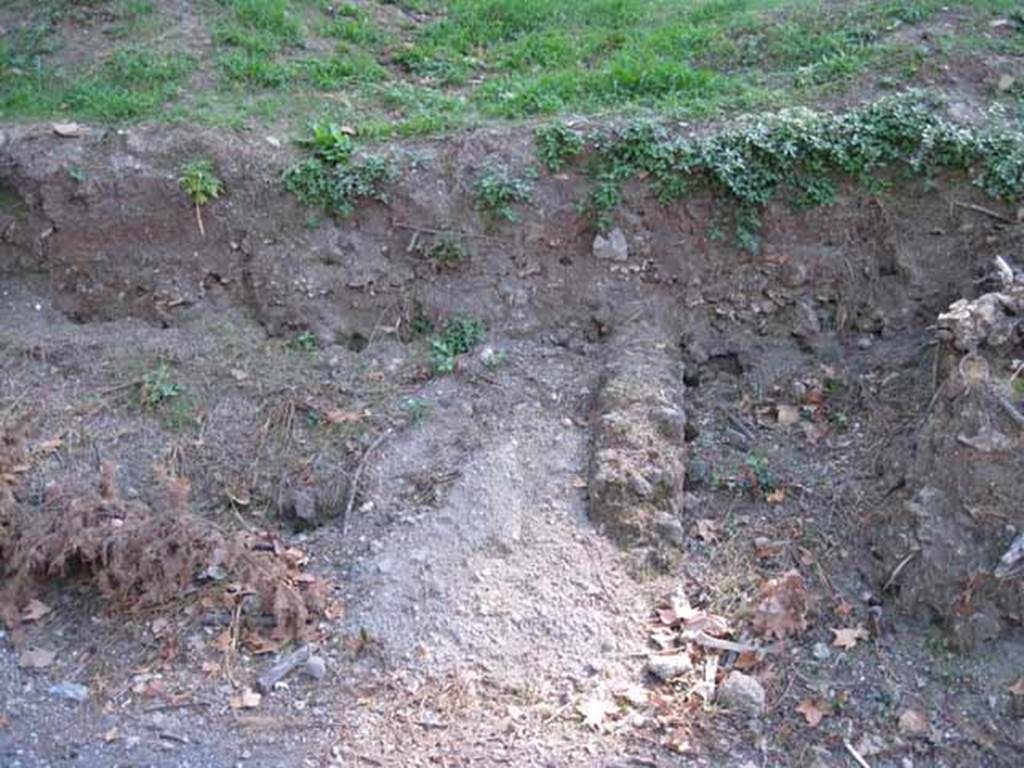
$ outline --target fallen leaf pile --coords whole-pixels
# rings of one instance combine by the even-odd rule
[[[800,574],[796,571],[788,571],[780,577],[766,581],[761,588],[759,598],[755,611],[753,627],[756,632],[767,637],[781,639],[803,633],[808,628],[808,615],[811,605],[811,597]]]
[[[197,586],[197,573],[218,590],[230,608],[249,598],[273,621],[275,639],[301,639],[311,632],[314,618],[327,609],[329,585],[302,570],[307,560],[301,552],[284,547],[273,534],[248,532],[224,533],[188,511],[188,481],[161,475],[161,488],[153,505],[121,498],[112,464],[103,466],[98,490],[50,485],[41,509],[29,509],[18,502],[13,492],[24,455],[21,440],[0,434],[0,558],[6,564],[7,584],[0,596],[0,615],[9,626],[21,621],[38,621],[50,611],[33,594],[47,580],[73,578],[95,588],[118,608],[139,609],[160,605]]]

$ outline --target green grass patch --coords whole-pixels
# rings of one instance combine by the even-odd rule
[[[320,117],[356,126],[360,137],[371,140],[437,134],[490,120],[583,114],[617,115],[643,113],[679,119],[699,119],[812,102],[853,90],[868,82],[899,90],[916,81],[922,68],[933,69],[964,55],[1024,56],[1024,31],[1018,1],[860,0],[822,5],[811,0],[688,0],[374,0],[207,0],[187,6],[193,22],[178,29],[156,0],[90,0],[84,4],[54,0],[8,0],[23,16],[0,33],[0,111],[14,119],[77,118],[114,124],[152,118],[246,130],[269,124],[286,130]],[[908,24],[926,24],[946,7],[960,20],[952,33],[933,32],[925,49],[916,36],[897,34]],[[64,51],[81,51],[85,29],[96,46],[94,62],[85,66]],[[109,63],[121,51],[136,52],[137,62]],[[187,92],[182,86],[197,66],[202,72]],[[1001,92],[993,97],[1012,106],[1021,99]],[[1010,21],[995,31],[988,24],[996,16]],[[172,60],[153,47],[175,48]],[[386,5],[401,5],[405,15]]]

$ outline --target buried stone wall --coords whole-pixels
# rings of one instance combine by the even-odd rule
[[[686,416],[684,398],[684,367],[676,344],[656,332],[634,329],[619,333],[606,352],[610,362],[602,376],[596,392],[592,421],[593,426],[588,488],[590,516],[596,522],[622,541],[640,541],[659,531],[671,539],[673,530],[683,531],[679,519],[685,479],[686,437]]]

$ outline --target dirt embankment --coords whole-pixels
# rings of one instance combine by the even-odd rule
[[[497,669],[517,659],[516,679],[567,665],[585,671],[590,656],[621,660],[630,623],[615,612],[635,588],[619,562],[614,591],[602,583],[603,564],[589,562],[580,579],[570,566],[610,548],[579,531],[585,515],[663,569],[685,557],[688,576],[717,573],[704,545],[739,509],[744,522],[858,537],[831,577],[852,595],[862,579],[877,601],[937,617],[965,647],[1019,627],[1015,582],[988,578],[1013,534],[1024,528],[1017,494],[1019,430],[992,399],[956,390],[955,370],[936,365],[935,319],[955,300],[977,296],[996,256],[1020,256],[1021,228],[959,178],[901,182],[882,196],[846,186],[835,205],[801,212],[779,203],[764,212],[761,248],[751,255],[718,236],[723,213],[717,200],[698,195],[662,206],[638,183],[628,186],[615,231],[601,241],[576,206],[590,182],[572,173],[540,177],[518,223],[488,227],[474,210],[473,173],[496,156],[515,168],[535,164],[528,134],[489,130],[403,148],[388,203],[363,202],[351,218],[338,221],[314,215],[282,190],[279,177],[294,155],[267,142],[152,128],[61,138],[43,127],[8,129],[0,139],[0,276],[42,284],[62,314],[87,329],[164,328],[181,350],[197,344],[195,371],[213,382],[206,421],[193,443],[197,503],[203,507],[243,474],[252,481],[243,506],[273,500],[288,481],[326,496],[375,444],[367,433],[337,444],[297,445],[296,413],[360,420],[383,400],[381,377],[393,371],[410,417],[374,457],[351,543],[323,529],[309,545],[351,560],[348,626],[366,628],[414,665],[425,642],[436,667],[456,670],[468,655]],[[475,357],[459,373],[485,389],[472,390],[442,377],[429,380],[394,361],[406,355],[408,333],[420,316],[438,321],[461,312],[484,319],[493,336],[522,356],[497,373]],[[308,329],[321,346],[303,375],[322,376],[324,386],[281,385],[282,402],[267,412],[268,394],[252,382],[265,336],[294,339]],[[212,158],[227,192],[204,209],[205,236],[176,178],[182,163],[199,156]],[[191,321],[220,313],[234,325],[247,354],[217,370]],[[994,387],[1011,387],[1010,345],[984,350]],[[365,347],[372,377],[338,383],[337,368],[356,364]],[[440,413],[429,431],[414,429],[426,393]],[[260,425],[287,423],[285,447],[264,444]],[[430,245],[457,242],[459,259],[440,262]],[[154,436],[140,429],[116,448],[126,454]],[[217,464],[229,455],[254,467],[234,476]],[[256,488],[272,451],[277,475],[266,488]],[[222,457],[212,449],[219,428],[231,437]],[[106,374],[77,359],[95,388]],[[987,427],[1005,442],[971,443]],[[339,393],[352,397],[352,410],[331,410]],[[20,383],[31,384],[51,371],[37,366]],[[364,719],[351,732],[381,735]],[[613,630],[598,638],[591,629],[605,620]]]

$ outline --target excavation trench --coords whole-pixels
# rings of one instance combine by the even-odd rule
[[[280,188],[279,177],[291,154],[251,139],[153,128],[59,139],[45,129],[17,128],[0,142],[0,284],[4,290],[1,405],[34,435],[63,434],[60,460],[41,459],[15,491],[20,504],[44,514],[43,490],[51,481],[95,482],[97,456],[117,466],[128,493],[149,497],[155,463],[189,477],[196,514],[295,532],[319,565],[342,582],[347,613],[337,626],[363,636],[405,667],[452,674],[476,663],[518,685],[586,671],[596,657],[620,658],[636,649],[637,564],[665,572],[707,558],[707,537],[693,537],[696,520],[788,523],[845,540],[837,584],[866,589],[906,621],[937,621],[960,647],[976,647],[1020,630],[1021,593],[1013,576],[992,574],[1024,523],[1019,413],[1016,309],[998,301],[985,317],[1010,330],[997,338],[982,332],[968,349],[935,334],[936,319],[955,301],[1006,290],[992,266],[1001,255],[1013,271],[1023,232],[959,177],[900,183],[880,197],[850,186],[833,206],[799,212],[782,203],[767,209],[758,253],[743,252],[708,225],[722,216],[718,201],[698,195],[665,207],[639,185],[628,187],[612,238],[601,243],[576,205],[588,182],[571,174],[541,177],[520,223],[489,227],[474,212],[466,171],[498,153],[514,164],[531,162],[528,135],[488,130],[407,149],[416,159],[391,190],[388,203],[365,202],[349,220],[316,219]],[[483,345],[457,359],[454,375],[432,377],[419,326],[454,317],[481,318],[488,329]],[[195,155],[211,156],[223,175],[227,194],[204,209],[203,235],[174,170]],[[141,407],[132,393],[156,371],[166,378],[165,401]],[[437,261],[434,243],[456,242],[458,258]]]

